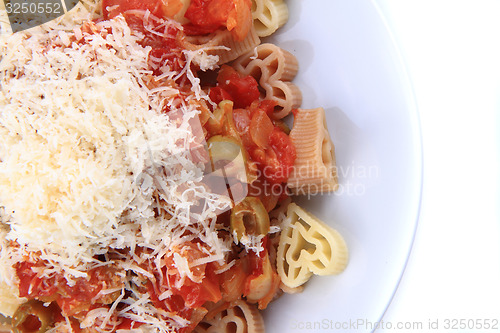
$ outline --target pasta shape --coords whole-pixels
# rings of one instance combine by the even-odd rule
[[[291,220],[289,225],[285,227],[281,234],[278,248],[277,261],[277,271],[284,285],[290,288],[296,288],[308,281],[312,274],[320,275],[339,274],[345,269],[348,259],[348,251],[344,240],[339,233],[294,203],[292,203],[288,206],[287,217]]]
[[[264,98],[275,101],[277,104],[272,118],[280,119],[288,115],[292,109],[299,107],[302,102],[302,94],[298,87],[290,82],[296,75],[298,71],[298,63],[296,58],[290,53],[273,44],[266,43],[258,46],[251,52],[245,54],[233,62],[232,65],[237,71],[244,75],[251,75],[257,80],[264,91]]]
[[[302,285],[297,287],[291,288],[282,283],[280,284],[280,288],[284,293],[291,294],[295,294],[302,293],[304,289],[304,286]]]
[[[269,36],[286,23],[289,17],[288,8],[283,0],[252,0],[252,16],[254,20],[254,26],[259,37],[264,37]]]
[[[254,306],[247,304],[244,300],[239,300],[234,302],[231,307],[218,313],[213,317],[208,319],[206,318],[200,322],[193,332],[196,333],[264,333],[265,331],[263,319],[258,309]]]
[[[294,115],[294,123],[290,133],[290,137],[296,149],[296,158],[293,169],[288,180],[287,184],[291,191],[297,194],[302,194],[315,192],[319,193],[331,191],[335,191],[338,187],[338,180],[335,155],[335,148],[330,138],[326,123],[325,112],[323,108],[318,108],[314,109],[298,109]]]
[[[184,41],[183,46],[189,50],[199,50],[203,49],[207,51],[207,54],[219,57],[218,64],[221,65],[229,62],[250,51],[260,44],[260,39],[253,27],[243,41],[236,41],[229,30],[219,30],[211,34],[204,36],[187,36]]]

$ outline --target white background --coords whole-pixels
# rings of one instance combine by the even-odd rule
[[[446,319],[500,319],[500,220],[499,207],[500,94],[500,1],[469,0],[376,0],[400,48],[412,80],[419,111],[422,131],[424,159],[424,178],[422,204],[419,223],[410,259],[396,294],[383,320],[393,327],[379,330],[387,333],[400,322],[407,325],[409,332],[413,322],[422,322],[423,331],[458,331],[465,332],[480,331],[476,324],[461,330],[445,330]],[[429,321],[438,323],[438,330],[429,328]]]

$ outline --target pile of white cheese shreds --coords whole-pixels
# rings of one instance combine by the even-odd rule
[[[216,210],[228,210],[230,199],[209,192],[200,182],[203,172],[202,165],[194,163],[188,148],[197,140],[187,120],[197,118],[196,103],[185,103],[177,107],[182,122],[174,122],[161,110],[178,92],[175,87],[163,86],[147,88],[142,79],[149,75],[147,60],[149,48],[139,45],[141,37],[133,34],[122,17],[97,23],[97,27],[107,29],[107,34],[85,34],[80,25],[93,15],[81,5],[71,16],[22,33],[0,35],[0,313],[10,316],[21,301],[17,297],[15,276],[12,264],[30,253],[38,253],[40,259],[50,263],[51,267],[40,272],[45,275],[62,272],[69,283],[76,277],[85,276],[85,271],[99,263],[94,257],[111,249],[135,248],[149,248],[159,259],[172,248],[197,236],[207,245],[205,262],[219,261],[221,265],[232,240],[221,241],[215,229]],[[133,294],[125,301],[123,291],[118,301],[128,304],[129,317],[148,318],[150,331],[168,331],[171,325],[187,324],[173,318],[171,323],[158,320],[153,306],[145,299],[137,299]],[[200,53],[186,53],[186,58],[204,57],[204,68],[215,66],[217,59]],[[145,273],[136,264],[142,258],[121,262],[125,270]],[[110,313],[92,313],[85,323],[92,326],[93,319],[100,317],[99,322],[109,320]],[[192,74],[188,73],[193,89],[193,95],[205,98]],[[182,257],[178,267],[182,274],[189,275],[190,266],[182,263]],[[180,74],[164,67],[164,76],[167,80]],[[191,213],[191,208],[203,201],[201,209]]]

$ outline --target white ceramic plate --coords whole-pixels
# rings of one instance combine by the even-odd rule
[[[340,331],[345,332],[373,331],[388,306],[403,272],[410,250],[417,222],[422,178],[420,136],[417,114],[410,85],[396,48],[374,4],[368,0],[288,0],[290,20],[271,40],[295,54],[301,66],[295,82],[303,91],[303,108],[324,107],[327,114],[328,126],[336,146],[337,164],[339,168],[340,188],[336,194],[299,199],[299,203],[342,233],[350,249],[350,262],[345,272],[338,276],[313,277],[302,294],[285,295],[270,305],[264,313],[267,333]]]
[[[289,0],[290,20],[271,40],[296,55],[301,68],[295,82],[303,90],[303,108],[324,107],[327,114],[328,125],[336,147],[337,164],[339,168],[340,188],[337,194],[300,199],[300,203],[343,234],[350,250],[350,262],[345,272],[338,276],[312,277],[302,294],[284,296],[271,304],[265,314],[267,333],[340,331],[345,332],[359,332],[372,331],[388,306],[400,280],[410,251],[417,223],[422,181],[422,168],[419,121],[410,83],[395,45],[375,4],[368,0]]]

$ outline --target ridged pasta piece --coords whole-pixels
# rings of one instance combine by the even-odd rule
[[[296,288],[308,281],[312,274],[321,275],[340,274],[345,268],[348,261],[348,252],[346,244],[342,236],[336,231],[294,203],[291,203],[288,208],[287,216],[290,220],[290,224],[282,231],[278,248],[277,261],[277,270],[283,284],[290,288]]]
[[[291,111],[293,109],[299,106],[302,102],[302,95],[300,89],[295,85],[289,82],[278,81],[274,81],[274,84],[271,85],[264,88],[266,93],[266,99],[272,100],[276,102],[278,107],[273,113],[273,119],[281,119],[287,116]]]
[[[273,44],[265,43],[256,47],[254,50],[243,55],[234,61],[231,65],[241,74],[253,76],[264,90],[264,98],[276,101],[277,105],[273,114],[273,118],[280,119],[288,115],[292,109],[299,107],[302,101],[302,95],[299,88],[290,82],[296,75],[298,71],[298,60],[290,53]]]
[[[291,294],[295,294],[302,293],[304,289],[304,287],[303,285],[296,287],[292,288],[282,283],[280,284],[280,288],[284,293]]]
[[[289,15],[288,8],[283,0],[252,0],[252,16],[254,20],[254,26],[257,32],[260,37],[265,37],[270,35],[287,22]]]
[[[206,36],[187,36],[183,42],[183,47],[189,50],[194,50],[205,49],[209,55],[215,55],[219,57],[218,64],[221,65],[227,63],[252,50],[260,43],[260,39],[257,34],[253,27],[243,41],[236,41],[229,30],[219,30]]]
[[[228,308],[218,313],[211,318],[206,318],[200,322],[193,332],[196,333],[264,333],[265,331],[264,322],[259,311],[255,306],[247,304],[244,300],[239,300],[235,302]]]
[[[296,57],[292,54],[276,45],[269,43],[263,43],[258,46],[252,51],[242,56],[233,63],[233,67],[238,71],[246,75],[257,75],[256,79],[266,81],[277,81],[275,80],[290,81],[295,77],[298,71],[299,66]]]
[[[318,108],[314,109],[298,109],[294,115],[294,123],[290,133],[290,137],[296,149],[296,158],[293,169],[288,180],[287,184],[290,190],[295,194],[318,193],[331,191],[335,191],[338,187],[338,180],[335,155],[335,148],[330,138],[326,123],[325,112],[323,108]]]

